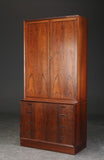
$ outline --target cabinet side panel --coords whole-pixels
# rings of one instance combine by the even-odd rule
[[[37,97],[48,98],[48,56],[49,48],[48,50],[49,36],[49,25],[48,21],[44,21],[40,22],[35,22],[33,23],[29,22],[25,22],[24,29],[24,44],[25,42],[24,49],[24,62],[25,60],[24,69],[24,98],[33,98]]]
[[[23,126],[24,116],[23,118],[24,110],[23,101],[20,101],[20,137],[23,137]]]
[[[75,114],[76,112],[75,116],[76,116],[75,120],[76,118],[75,122],[76,121],[75,125],[76,124],[75,128],[77,129],[75,129],[76,135],[75,137],[76,141],[75,145],[78,146],[83,145],[81,144],[86,144],[87,134],[87,103],[85,102],[77,104],[76,105]]]
[[[80,139],[81,131],[81,115],[80,108],[80,104],[76,104],[75,107],[75,135],[76,133],[75,140],[75,145],[78,146],[80,145],[81,137]]]
[[[79,16],[78,19],[78,100],[81,101],[87,100],[87,19]]]
[[[81,144],[82,144],[86,143],[87,137],[87,103],[85,102],[80,104],[81,106]]]

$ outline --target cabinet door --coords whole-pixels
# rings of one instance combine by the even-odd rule
[[[46,137],[46,141],[54,142],[58,142],[58,105],[56,104],[51,104],[47,103],[47,121],[46,134],[47,132]]]
[[[59,130],[58,128],[59,132],[59,143],[67,144],[71,145],[74,144],[74,106],[72,105],[63,105],[59,104],[58,107],[58,126]]]
[[[32,128],[33,134],[33,139],[44,140],[45,140],[46,136],[46,131],[47,117],[47,107],[46,103],[33,103],[33,107],[32,120],[32,124],[33,122],[32,126],[33,130]]]
[[[63,105],[59,104],[43,103],[34,103],[33,107],[32,120],[32,138],[34,139],[41,140],[45,141],[58,143],[67,144],[71,145],[74,144],[74,109],[73,105]]]
[[[77,47],[76,36],[76,22],[75,20],[61,19],[55,19],[50,21],[50,58],[51,56],[50,65],[50,97],[52,98],[71,99],[75,99],[76,97],[76,93],[77,86],[76,88],[77,82],[77,52],[76,45]]]
[[[32,119],[33,125],[33,138],[36,139],[48,141],[53,142],[57,142],[57,135],[58,137],[57,132],[57,105],[54,105],[46,103],[34,103],[32,118],[34,119]]]
[[[24,95],[25,98],[29,98],[40,97],[47,98],[48,96],[48,53],[49,45],[48,47],[49,39],[49,30],[48,25],[49,27],[48,21],[32,21],[28,22],[25,22],[24,29],[24,36],[25,44],[24,48],[25,56],[25,64],[24,69],[25,67],[24,82],[25,82],[24,87],[25,88]]]
[[[21,115],[20,128],[21,126],[20,130],[21,134],[20,133],[21,137],[26,138],[32,138],[32,106],[33,104],[29,102],[25,102],[21,101]]]

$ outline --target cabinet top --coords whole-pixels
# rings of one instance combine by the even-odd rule
[[[31,21],[29,22],[34,21],[49,20],[56,19],[61,19],[72,18],[77,19],[79,17],[83,17],[79,15],[66,15],[68,16],[62,16],[54,17],[40,18],[32,19],[28,19],[24,20],[24,22],[28,22]],[[83,18],[85,18],[84,16]]]

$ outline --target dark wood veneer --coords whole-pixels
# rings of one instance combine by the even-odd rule
[[[87,19],[83,17],[75,15],[77,16],[71,16],[50,18],[33,20],[28,20],[24,21],[24,98],[21,102],[21,110],[20,133],[20,139],[21,145],[25,146],[62,152],[65,153],[75,154],[81,150],[86,147],[87,131]]]

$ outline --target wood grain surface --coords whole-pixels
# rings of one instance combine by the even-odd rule
[[[42,19],[30,20],[25,20],[24,23],[24,98],[21,102],[20,138],[21,145],[31,147],[55,151],[72,154],[76,154],[77,153],[86,147],[87,133],[87,19],[78,15],[72,16],[58,17]]]

